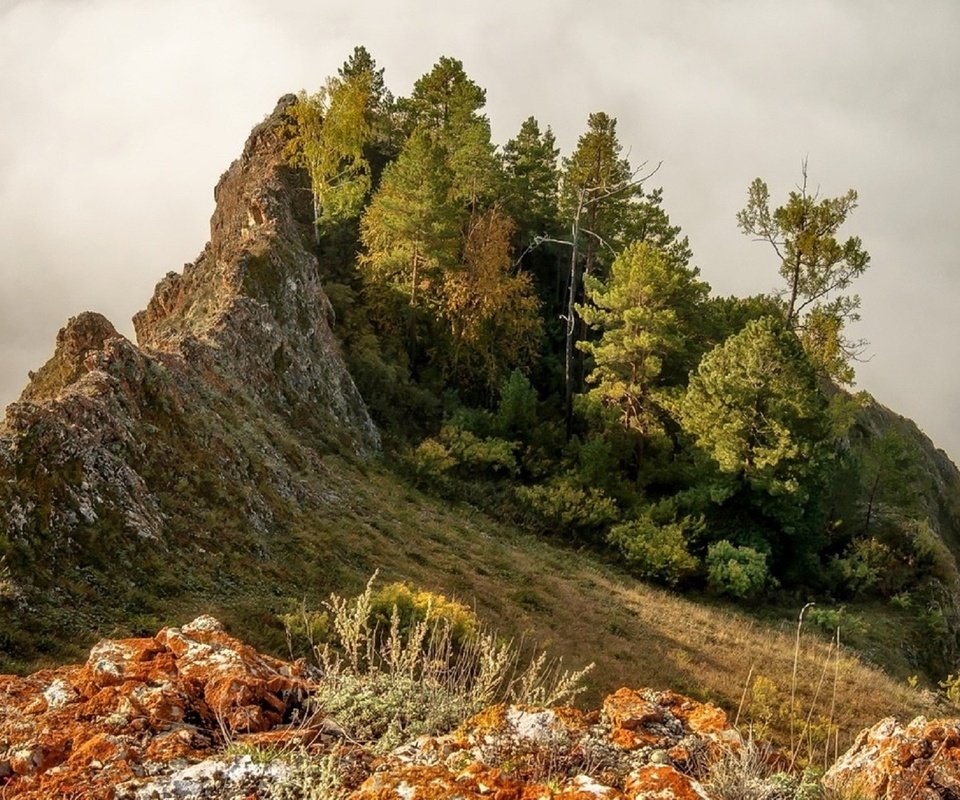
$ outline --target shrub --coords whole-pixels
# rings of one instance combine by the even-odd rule
[[[577,466],[576,473],[581,485],[589,487],[597,487],[611,495],[623,495],[629,488],[624,480],[619,456],[612,441],[605,436],[594,436],[581,443],[576,451]]]
[[[543,652],[521,665],[520,646],[504,642],[481,626],[457,648],[449,619],[422,617],[403,632],[398,606],[392,608],[388,630],[378,627],[372,577],[364,592],[352,601],[333,594],[325,605],[332,629],[331,640],[314,651],[325,678],[312,700],[316,707],[340,722],[351,738],[382,754],[417,735],[446,733],[493,702],[509,702],[544,706],[570,700],[582,691],[581,680],[591,666],[577,672],[564,671],[559,660],[549,660]],[[406,591],[396,590],[398,597],[406,597]]]
[[[709,586],[719,593],[742,599],[753,597],[760,593],[766,586],[769,578],[766,560],[766,555],[750,547],[736,546],[725,540],[711,544],[708,548],[706,559]]]
[[[421,485],[434,485],[443,482],[451,469],[457,465],[457,460],[443,444],[435,439],[426,439],[417,446],[412,455],[411,462],[416,481]]]
[[[327,640],[329,633],[329,617],[326,612],[307,608],[304,602],[296,611],[279,615],[278,619],[283,623],[291,649],[293,640],[298,639],[305,641],[311,649]]]
[[[468,430],[452,425],[444,425],[438,438],[429,438],[420,443],[414,451],[410,460],[415,478],[420,485],[443,487],[450,477],[457,474],[464,478],[512,476],[517,473],[518,467],[514,452],[516,445],[501,439],[493,438],[482,439]]]
[[[681,522],[658,525],[647,516],[614,527],[607,538],[611,543],[619,547],[631,569],[641,577],[675,586],[695,573],[700,563],[688,550],[685,532],[690,523],[688,518]]]
[[[912,594],[908,590],[894,595],[890,599],[890,603],[896,608],[903,610],[909,610],[913,608],[915,604]]]
[[[347,791],[344,787],[337,756],[333,753],[318,757],[312,756],[301,747],[279,756],[285,765],[280,777],[267,791],[267,800],[339,800],[347,795]]]
[[[960,709],[960,674],[954,676],[951,672],[944,680],[939,682],[938,684],[947,700],[956,707]]]
[[[724,749],[719,756],[711,765],[703,784],[709,796],[718,800],[815,800],[823,796],[815,773],[806,769],[800,776],[776,770],[781,757],[769,748],[752,740],[747,740],[741,747]]]
[[[836,609],[816,607],[808,610],[805,617],[812,625],[828,636],[833,636],[838,629],[847,634],[860,634],[866,632],[866,624],[857,616],[846,612],[845,608],[842,606]]]
[[[444,595],[412,588],[407,583],[399,582],[390,584],[377,591],[371,599],[371,613],[378,626],[388,629],[394,614],[398,616],[401,634],[407,637],[416,625],[426,621],[431,627],[448,631],[455,645],[461,645],[474,637],[480,627],[479,621],[472,609],[457,601],[448,599]]]
[[[619,515],[616,505],[602,490],[582,487],[565,475],[543,484],[526,487],[519,487],[516,491],[518,499],[529,507],[529,513],[525,515],[527,524],[539,532],[551,534],[559,533],[571,539],[597,538],[606,527],[616,521]]]
[[[836,570],[841,587],[854,594],[864,594],[877,587],[881,575],[895,567],[895,560],[889,547],[876,539],[856,539],[851,543],[843,557],[836,558],[834,568]]]
[[[497,430],[500,436],[513,440],[526,440],[537,423],[537,392],[526,376],[518,370],[514,370],[501,386],[499,404],[495,420]]]
[[[516,445],[503,439],[495,438],[482,439],[466,430],[450,425],[445,425],[440,432],[440,440],[457,463],[469,472],[469,477],[473,477],[479,472],[494,476],[506,476],[516,474],[518,468],[514,453]]]

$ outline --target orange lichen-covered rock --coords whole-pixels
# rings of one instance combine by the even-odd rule
[[[611,727],[610,738],[618,747],[629,750],[652,748],[669,751],[672,758],[683,761],[689,760],[692,750],[702,750],[701,745],[707,745],[716,752],[718,744],[725,747],[736,746],[740,737],[728,723],[724,711],[710,704],[702,703],[670,691],[638,690],[622,688],[606,698],[603,704],[603,715]]]
[[[184,627],[164,629],[154,638],[106,640],[94,645],[84,666],[42,671],[28,677],[0,676],[0,795],[27,799],[55,797],[114,798],[121,789],[149,776],[177,770],[215,754],[224,745],[224,736],[237,737],[241,732],[278,730],[295,711],[301,712],[314,678],[304,666],[273,659],[228,635],[217,620],[202,616]],[[322,733],[322,719],[313,726]]]
[[[626,781],[625,788],[627,796],[633,800],[710,800],[702,786],[691,777],[680,772],[671,765],[648,765],[631,774]]]
[[[183,627],[162,629],[155,637],[102,641],[93,647],[84,665],[42,671],[27,677],[0,676],[0,796],[34,800],[56,797],[120,800],[265,800],[286,785],[302,786],[335,769],[350,800],[705,800],[697,779],[718,751],[717,742],[737,739],[720,710],[671,692],[623,689],[605,699],[602,712],[503,704],[489,707],[446,735],[423,736],[378,759],[351,741],[347,730],[308,703],[323,677],[302,663],[287,663],[264,654],[230,636],[217,620],[204,615]]]
[[[695,778],[718,752],[718,736],[740,741],[720,710],[670,692],[622,689],[605,699],[601,715],[567,708],[546,709],[523,706],[492,706],[466,722],[454,734],[438,737],[423,737],[391,753],[376,764],[373,772],[349,800],[433,800],[437,798],[501,798],[505,800],[584,800],[637,798],[663,800],[705,800],[706,794]]]
[[[861,732],[853,745],[824,776],[824,786],[833,791],[872,800],[932,800],[960,796],[960,719],[928,721],[920,716],[904,727],[892,716]]]

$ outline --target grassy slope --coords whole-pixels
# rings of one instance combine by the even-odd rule
[[[585,702],[593,703],[620,685],[669,688],[720,703],[735,715],[749,674],[768,678],[778,687],[774,705],[789,703],[795,632],[793,623],[765,623],[741,613],[682,598],[644,585],[589,554],[576,553],[499,524],[468,506],[450,506],[411,489],[377,466],[360,469],[338,458],[325,459],[328,506],[283,536],[266,543],[256,562],[235,564],[236,585],[223,597],[179,601],[165,611],[178,620],[202,610],[220,614],[233,630],[263,646],[283,651],[284,639],[271,614],[287,610],[297,597],[316,607],[329,592],[356,593],[377,568],[383,582],[405,580],[474,605],[481,618],[505,635],[535,639],[574,668],[595,661]],[[863,727],[891,713],[904,717],[931,712],[921,693],[844,653],[840,666],[834,719],[841,725],[841,746]],[[798,707],[803,716],[813,706],[826,715],[834,685],[834,660],[816,704],[812,701],[830,652],[821,639],[805,632],[799,667]],[[748,698],[742,722],[761,712],[751,711]]]
[[[301,600],[315,608],[333,591],[344,594],[358,593],[376,569],[384,582],[404,580],[474,605],[481,619],[503,634],[537,641],[574,668],[596,662],[585,703],[593,704],[618,686],[669,688],[718,703],[735,714],[749,676],[769,678],[776,687],[775,697],[767,699],[766,711],[789,702],[794,648],[794,609],[765,610],[767,621],[651,588],[588,553],[579,553],[497,523],[468,505],[451,506],[408,487],[383,467],[326,456],[317,469],[304,464],[299,478],[310,484],[320,501],[318,510],[293,513],[267,534],[231,530],[230,516],[214,508],[204,514],[201,527],[182,534],[177,549],[145,556],[135,579],[120,577],[107,562],[99,569],[81,569],[60,581],[64,590],[89,594],[88,602],[50,600],[40,608],[15,633],[43,643],[29,660],[0,661],[0,670],[32,670],[45,663],[82,659],[95,636],[150,635],[163,625],[178,625],[204,611],[220,616],[234,633],[265,649],[286,655],[286,639],[277,615],[293,610]],[[844,653],[837,682],[837,714],[843,747],[859,729],[891,713],[905,718],[925,711],[923,695]],[[807,631],[800,661],[798,710],[806,715],[828,656],[827,646]],[[834,684],[832,662],[816,708],[826,714]],[[742,721],[747,724],[763,714],[747,700]],[[787,738],[783,719],[773,721],[783,739]]]

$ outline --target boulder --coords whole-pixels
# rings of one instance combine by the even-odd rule
[[[824,777],[824,787],[843,796],[863,798],[867,800],[939,800],[943,798],[960,798],[960,719],[942,719],[930,721],[921,716],[905,726],[890,717],[861,732],[850,749],[831,767]]]

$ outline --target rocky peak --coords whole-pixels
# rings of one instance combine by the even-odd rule
[[[223,174],[214,190],[216,205],[211,221],[211,240],[195,262],[186,265],[182,274],[171,272],[160,282],[146,309],[135,316],[134,323],[140,345],[170,348],[187,336],[207,337],[230,321],[229,308],[243,298],[267,305],[274,314],[286,316],[281,296],[269,292],[260,294],[255,279],[250,282],[251,261],[266,256],[270,268],[263,270],[271,283],[279,286],[309,279],[316,280],[317,264],[308,251],[312,230],[309,180],[303,171],[288,167],[285,152],[288,140],[286,111],[296,99],[292,94],[283,96],[272,113],[250,133],[241,156]],[[270,249],[283,246],[292,259],[272,259]]]
[[[22,402],[40,402],[54,398],[65,388],[94,367],[96,353],[102,350],[108,339],[122,338],[114,327],[103,315],[93,312],[85,312],[70,319],[57,335],[55,353],[37,372],[30,372],[30,382],[19,397]]]
[[[322,458],[329,453],[366,457],[379,449],[379,435],[345,365],[329,322],[331,314],[312,247],[314,234],[310,188],[306,173],[287,164],[288,108],[295,99],[288,94],[251,133],[242,152],[219,180],[209,242],[194,262],[162,279],[146,309],[135,317],[138,345],[126,339],[101,315],[89,312],[74,317],[58,334],[54,356],[32,376],[19,401],[10,405],[0,426],[0,556],[21,601],[11,612],[23,630],[32,630],[52,591],[81,604],[116,603],[115,588],[138,583],[146,542],[154,543],[166,561],[190,558],[194,548],[222,549],[243,540],[245,549],[262,552],[262,537],[281,535],[300,513],[311,513],[326,502],[311,476],[322,474]],[[91,569],[111,572],[96,581],[98,595],[87,595]]]
[[[312,416],[318,406],[354,434],[359,449],[377,448],[380,438],[340,357],[330,326],[331,306],[321,287],[319,265],[312,251],[314,229],[310,183],[304,171],[288,165],[289,121],[287,110],[297,98],[285,94],[270,115],[251,132],[242,154],[221,177],[215,190],[216,207],[211,220],[211,238],[201,255],[180,274],[170,273],[159,283],[147,308],[135,316],[134,323],[140,347],[181,353],[198,343],[216,352],[209,353],[220,369],[229,370],[275,410],[297,417]]]

